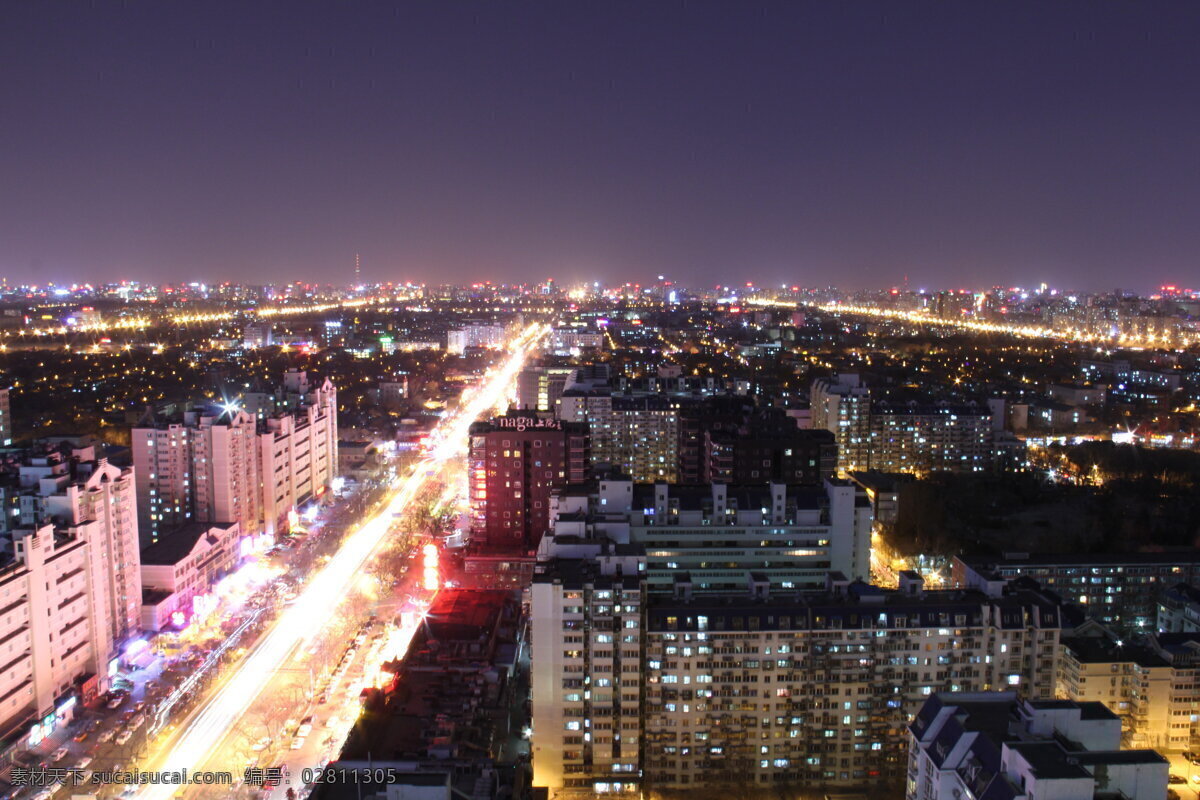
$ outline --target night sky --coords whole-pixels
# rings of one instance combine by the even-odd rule
[[[1117,1],[880,3],[518,2],[95,2],[9,0],[0,4],[0,274],[10,281],[349,280],[358,251],[365,279],[402,281],[651,280],[659,272],[690,286],[746,282],[846,286],[975,287],[1046,281],[1073,289],[1149,288],[1165,283],[1200,284],[1200,4]]]

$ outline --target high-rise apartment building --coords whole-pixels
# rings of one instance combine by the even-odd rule
[[[552,560],[565,553],[575,557],[599,557],[606,552],[640,552],[639,572],[652,591],[670,592],[677,576],[684,571],[698,594],[740,589],[755,581],[764,581],[776,590],[820,589],[831,571],[864,578],[869,576],[871,509],[862,491],[847,482],[829,481],[822,487],[792,486],[777,483],[745,486],[640,484],[618,474],[567,487],[557,494],[551,516],[552,533],[543,539],[539,560]]]
[[[637,481],[676,481],[678,474],[679,432],[679,403],[663,395],[617,396],[605,391],[582,391],[567,389],[558,400],[558,416],[565,421],[587,423],[591,436],[592,463],[619,467]]]
[[[820,379],[814,382],[811,392],[811,427],[828,430],[835,435],[838,448],[839,468],[842,472],[871,470],[925,474],[934,471],[975,472],[990,469],[993,457],[993,423],[990,409],[983,405],[943,402],[888,400],[876,398],[857,375],[849,374],[832,379]]]
[[[186,412],[178,419],[132,430],[132,448],[137,477],[143,544],[155,543],[166,531],[191,522],[237,522],[243,536],[272,535],[286,527],[288,513],[323,493],[337,474],[337,406],[335,389],[327,379],[321,386],[311,386],[303,372],[289,372],[278,394],[255,394],[254,411],[243,411],[235,404],[210,411],[196,410]]]
[[[134,470],[118,468],[97,455],[92,445],[28,456],[15,473],[9,475],[0,489],[7,512],[0,531],[33,529],[50,523],[64,529],[86,530],[91,555],[103,564],[107,585],[102,595],[107,607],[98,611],[109,624],[107,640],[119,644],[138,632],[142,597],[140,577],[139,539]]]
[[[259,530],[263,517],[260,465],[258,423],[255,417],[243,411],[237,410],[221,414],[185,415],[191,426],[189,430],[193,470],[192,481],[194,500],[195,520],[201,522],[238,522],[240,530],[253,532]]]
[[[550,364],[541,364],[527,367],[519,373],[517,381],[517,408],[530,411],[552,412],[556,409],[557,403],[568,383],[579,368],[570,366],[557,366]]]
[[[193,496],[194,489],[191,439],[193,430],[183,420],[168,422],[152,427],[135,427],[131,433],[131,447],[137,486],[140,537],[144,546],[157,541],[162,533],[194,519]]]
[[[583,480],[588,466],[588,426],[520,411],[511,411],[506,415],[473,424],[470,429],[469,472],[469,492],[471,511],[471,539],[475,545],[524,552],[535,549],[550,525],[551,498],[555,491],[569,483]]]
[[[955,556],[952,567],[953,580],[956,586],[981,588],[1022,576],[1030,577],[1062,596],[1064,600],[1081,606],[1088,616],[1121,633],[1151,632],[1155,629],[1161,592],[1176,583],[1200,584],[1200,550],[1188,549],[1163,552],[1092,554],[1065,553],[1061,554],[1009,553],[1002,557],[982,556]]]
[[[7,648],[4,667],[0,672],[0,728],[7,738],[20,736],[35,744],[70,718],[79,704],[92,701],[108,687],[108,663],[116,655],[112,636],[109,565],[103,554],[101,526],[93,520],[81,524],[64,527],[48,524],[4,534],[6,540],[0,560],[0,597],[5,605],[0,616],[0,640]]]
[[[906,774],[906,724],[924,701],[935,692],[1014,689],[1031,698],[1052,699],[1063,619],[1057,599],[1031,588],[1008,587],[998,597],[970,591],[923,592],[915,575],[895,591],[829,576],[826,591],[777,593],[756,581],[743,593],[700,594],[683,575],[672,593],[648,592],[636,557],[615,546],[595,557],[561,558],[540,563],[532,591],[533,783],[560,797],[575,793],[738,788],[780,789],[789,786],[901,785]]]

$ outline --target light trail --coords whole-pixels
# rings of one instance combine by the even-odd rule
[[[161,760],[160,770],[200,769],[220,742],[298,645],[314,632],[314,626],[328,618],[334,604],[360,575],[362,567],[387,536],[394,516],[411,503],[446,460],[460,453],[471,423],[505,399],[508,387],[524,363],[529,347],[546,334],[545,326],[531,326],[515,338],[511,354],[501,367],[488,372],[483,383],[464,398],[459,410],[441,423],[443,445],[430,457],[417,464],[412,474],[404,480],[383,509],[350,535],[330,561],[309,582],[294,605],[286,608],[279,620],[209,700]],[[146,786],[138,796],[144,800],[168,800],[186,787],[157,784]]]

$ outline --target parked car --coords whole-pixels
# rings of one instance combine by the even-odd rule
[[[134,733],[130,730],[123,730],[116,738],[116,743],[119,745],[123,745],[127,743]]]
[[[109,729],[100,734],[98,738],[100,742],[107,742],[111,741],[114,737],[116,732],[112,729]]]
[[[65,759],[69,753],[68,748],[64,746],[57,749],[53,754],[51,759],[54,763]]]
[[[117,697],[107,702],[107,709],[114,710],[121,706],[124,701],[124,697]]]
[[[76,765],[76,769],[82,770],[87,768],[93,761],[92,757],[88,756],[84,756]]]

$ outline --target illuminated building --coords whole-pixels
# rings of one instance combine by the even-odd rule
[[[1200,683],[1200,634],[1153,634],[1135,643],[1124,643],[1110,635],[1081,635],[1064,638],[1057,693],[1066,700],[1102,702],[1121,719],[1125,739],[1131,746],[1156,748],[1167,751],[1191,750],[1200,738],[1200,725],[1194,719],[1197,709],[1197,688]]]
[[[872,470],[899,472],[926,473],[935,471],[976,472],[990,469],[993,457],[993,414],[986,406],[960,403],[917,401],[895,401],[876,398],[858,376],[847,374],[834,380],[821,379],[814,382],[811,392],[811,426],[834,432],[838,447],[839,467],[841,472]]]
[[[506,415],[472,425],[470,430],[469,473],[472,543],[488,547],[526,552],[536,549],[543,533],[549,529],[551,497],[556,489],[584,478],[588,464],[588,426],[512,410]]]
[[[144,546],[157,541],[161,532],[188,522],[193,518],[192,498],[193,494],[191,443],[192,430],[183,422],[168,422],[152,428],[136,427],[131,432],[133,460],[137,486],[140,537]]]
[[[44,734],[71,717],[73,706],[91,701],[108,688],[109,662],[117,655],[111,633],[108,567],[99,524],[89,521],[64,528],[51,524],[4,534],[8,545],[0,559],[0,596],[5,604],[0,619],[0,640],[9,646],[0,675],[0,727],[6,737],[27,736],[32,744],[41,739]]]
[[[556,559],[562,553],[598,555],[608,548],[636,548],[642,555],[640,570],[652,591],[670,591],[676,573],[687,571],[698,594],[743,588],[752,575],[760,576],[776,590],[820,589],[831,572],[868,577],[872,511],[863,491],[844,481],[830,481],[821,487],[793,486],[777,483],[745,486],[638,484],[617,473],[565,488],[555,496],[551,533],[543,538],[538,560]]]
[[[273,331],[271,322],[261,322],[263,323],[247,324],[243,330],[243,346],[247,349],[255,349],[269,347],[273,344]]]
[[[1159,596],[1164,589],[1181,582],[1193,584],[1200,582],[1200,550],[1186,549],[1167,552],[1092,554],[1066,553],[1062,554],[1010,553],[1002,557],[976,556],[955,556],[953,563],[953,579],[956,586],[979,587],[1021,576],[1028,576],[1063,597],[1064,601],[1081,605],[1090,617],[1122,633],[1147,632],[1155,630]]]
[[[603,332],[571,328],[554,328],[550,335],[549,349],[552,353],[563,355],[576,354],[584,350],[604,348],[605,338]]]
[[[558,401],[570,380],[578,368],[565,366],[535,365],[522,370],[517,379],[517,408],[534,411],[554,411]]]
[[[237,563],[240,534],[237,523],[202,523],[194,522],[168,532],[142,552],[141,573],[145,596],[141,607],[142,625],[146,630],[157,631],[189,623],[199,614],[207,613],[209,598],[214,585],[233,570]]]
[[[630,396],[615,396],[608,392],[580,392],[567,389],[559,400],[559,415],[563,420],[588,423],[591,436],[591,459],[594,464],[607,464],[621,468],[638,481],[677,480],[679,444],[679,404],[670,398],[658,395]]]
[[[0,446],[6,447],[12,445],[12,431],[9,392],[9,388],[0,388]]]
[[[294,412],[269,417],[259,435],[260,449],[259,473],[262,481],[263,498],[263,531],[272,536],[285,524],[288,513],[324,494],[337,474],[337,411],[336,390],[327,379],[322,386],[309,390],[306,382],[301,392],[307,399],[306,404]]]
[[[306,373],[293,371],[286,374],[283,387],[275,395],[255,394],[253,411],[232,400],[214,409],[186,411],[180,418],[147,427],[135,427],[131,434],[144,545],[156,542],[163,532],[190,522],[236,522],[244,535],[273,534],[286,528],[288,513],[323,494],[337,473],[337,392],[327,379],[319,388],[309,384]]]
[[[190,430],[191,454],[193,473],[195,521],[203,522],[237,522],[241,530],[253,534],[262,528],[262,499],[258,433],[256,418],[242,411],[232,410],[219,416],[207,415],[193,417],[194,425]]]
[[[64,443],[62,448],[28,456],[18,468],[14,482],[0,487],[0,495],[11,510],[0,523],[0,530],[29,529],[52,523],[64,528],[86,527],[94,556],[104,563],[107,586],[103,594],[106,607],[103,613],[110,626],[108,638],[118,644],[139,631],[141,594],[138,526],[134,470],[113,466],[103,457],[97,458],[94,446],[72,447]]]
[[[447,351],[452,354],[462,355],[468,348],[486,348],[493,349],[501,346],[506,339],[506,329],[504,325],[492,324],[473,323],[461,327],[452,329],[447,332]]]
[[[924,702],[909,727],[909,753],[905,800],[959,800],[963,798],[1089,800],[1117,797],[1133,800],[1163,800],[1166,795],[1168,762],[1154,750],[1121,750],[1121,725],[1119,719],[1099,703],[1024,699],[1007,692],[938,692]]]
[[[703,593],[693,590],[695,577],[678,572],[671,592],[648,591],[636,554],[613,545],[599,554],[542,561],[532,588],[533,781],[558,796],[589,792],[756,788],[773,789],[803,785],[899,784],[905,776],[906,724],[933,692],[1014,689],[1034,699],[1053,698],[1062,617],[1058,600],[1033,588],[1007,587],[994,597],[972,591],[923,591],[919,581],[891,591],[829,575],[824,592],[780,592],[753,576],[741,592]]]

